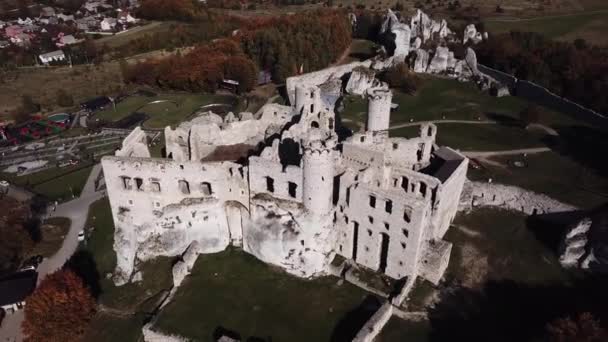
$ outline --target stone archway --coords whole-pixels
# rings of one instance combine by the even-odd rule
[[[241,247],[243,242],[243,221],[249,219],[250,215],[248,208],[242,203],[237,201],[226,201],[224,205],[227,219],[227,224],[229,229],[230,239],[232,245]]]

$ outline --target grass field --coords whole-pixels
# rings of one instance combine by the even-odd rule
[[[519,283],[540,285],[545,284],[566,283],[569,278],[567,273],[559,263],[557,255],[537,239],[526,222],[526,216],[519,213],[487,208],[481,208],[469,214],[457,216],[445,239],[453,243],[453,248],[449,267],[445,277],[449,280],[455,279],[464,284],[474,286],[488,280],[511,280]]]
[[[136,27],[131,29],[127,31],[116,35],[110,36],[105,36],[95,40],[96,45],[99,47],[106,45],[110,48],[114,48],[123,45],[127,44],[131,41],[146,35],[147,34],[153,34],[159,32],[163,32],[168,31],[171,24],[171,22],[151,22],[145,25]]]
[[[487,30],[491,33],[496,33],[507,32],[512,30],[536,32],[544,35],[549,38],[561,40],[573,41],[578,38],[582,38],[593,44],[604,46],[608,44],[608,40],[604,34],[608,28],[608,10],[584,12],[558,16],[551,16],[520,20],[520,21],[489,20],[485,22]]]
[[[92,168],[91,164],[79,164],[79,165],[62,168],[55,167],[31,174],[20,176],[14,174],[0,173],[0,177],[7,180],[13,184],[30,188],[31,190],[52,200],[62,201],[69,200],[80,195]]]
[[[169,125],[176,125],[205,105],[215,103],[225,103],[234,106],[238,106],[238,98],[230,95],[190,94],[161,94],[152,97],[140,96],[132,96],[117,104],[116,109],[110,108],[95,114],[96,118],[109,121],[116,121],[121,119],[136,111],[145,113],[151,117],[143,124],[150,128],[163,128]],[[150,102],[163,101],[159,103],[152,103]]]
[[[30,95],[37,103],[41,104],[43,112],[51,111],[57,108],[57,91],[61,89],[68,90],[73,97],[76,104],[96,96],[115,93],[123,87],[122,76],[118,62],[108,62],[96,66],[86,65],[76,65],[71,68],[67,67],[55,68],[41,68],[21,69],[14,71],[10,71],[0,75],[0,115],[8,113],[21,105],[21,96]]]
[[[476,86],[469,82],[460,82],[456,80],[427,76],[423,76],[421,85],[415,95],[409,95],[393,88],[393,102],[400,106],[391,112],[391,125],[410,122],[447,119],[454,120],[482,120],[511,121],[518,118],[519,112],[530,103],[514,96],[496,98],[478,90]],[[367,115],[367,100],[354,96],[347,96],[344,101],[344,109],[340,117],[358,122],[364,123]],[[565,124],[570,124],[574,121],[565,114],[544,109],[542,119],[546,125]]]
[[[200,255],[191,276],[184,281],[173,300],[161,313],[155,327],[164,332],[178,334],[197,341],[210,341],[216,328],[221,327],[240,334],[243,341],[254,336],[269,341],[341,341],[346,340],[339,335],[340,327],[358,331],[358,324],[351,324],[345,317],[352,318],[354,311],[363,301],[366,296],[365,292],[348,283],[337,285],[338,279],[333,277],[327,277],[314,280],[303,280],[284,273],[268,265],[241,251],[229,250],[221,253]]]

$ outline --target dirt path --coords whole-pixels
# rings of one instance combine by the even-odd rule
[[[461,153],[470,158],[482,158],[496,156],[514,155],[523,154],[533,154],[547,152],[552,150],[547,147],[540,147],[538,148],[514,149],[510,150],[496,151],[462,151]]]
[[[417,126],[424,124],[428,124],[431,123],[435,124],[448,123],[474,124],[499,124],[498,122],[489,120],[451,120],[441,120],[419,121],[407,123],[404,123],[390,126],[389,130],[397,129],[406,127]]]

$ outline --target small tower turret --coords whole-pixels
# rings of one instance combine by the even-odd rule
[[[392,92],[387,88],[381,87],[383,88],[372,88],[367,91],[368,103],[367,131],[385,131],[389,129],[390,117],[390,112],[392,100]]]
[[[303,203],[306,209],[312,214],[319,217],[327,214],[331,211],[332,205],[334,171],[334,155],[335,139],[329,139],[324,141],[320,140],[312,140],[304,144],[303,167]]]

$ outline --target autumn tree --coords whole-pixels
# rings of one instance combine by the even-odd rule
[[[23,325],[26,342],[43,341],[77,341],[82,337],[95,312],[95,302],[89,290],[78,276],[72,270],[61,270],[46,277],[28,299],[25,309],[25,318]]]
[[[250,59],[244,56],[234,56],[228,58],[224,64],[224,77],[230,79],[238,81],[239,83],[238,89],[239,93],[249,91],[257,84],[257,74],[258,74],[256,66]]]
[[[572,318],[572,317],[561,318],[554,321],[547,325],[547,340],[550,342],[595,342],[608,341],[608,333],[605,329],[601,327],[599,320],[595,319],[591,313],[586,312]]]
[[[32,249],[34,245],[34,240],[26,228],[30,214],[29,208],[23,204],[11,198],[5,197],[0,200],[0,274],[11,272],[17,268],[21,263],[23,259]]]

